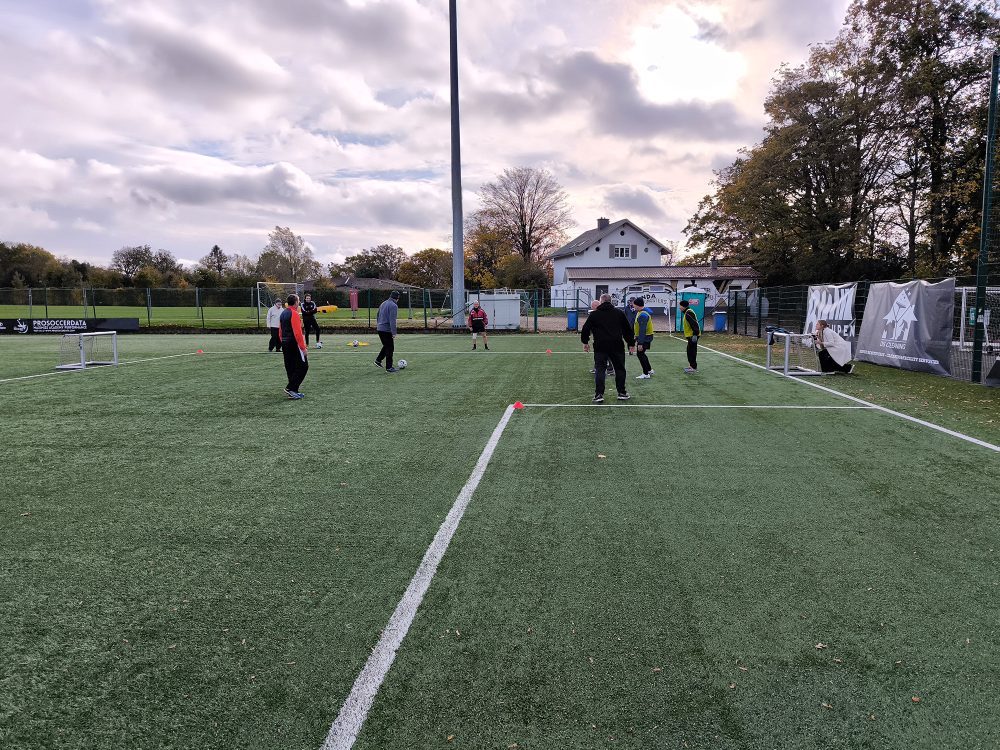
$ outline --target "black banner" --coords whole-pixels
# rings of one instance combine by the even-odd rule
[[[59,334],[102,331],[139,332],[139,318],[77,319],[24,319],[0,319],[0,335],[7,334]]]

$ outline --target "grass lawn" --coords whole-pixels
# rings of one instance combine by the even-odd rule
[[[495,449],[354,745],[365,750],[400,748],[992,748],[1000,746],[1000,714],[995,710],[1000,534],[1000,454],[991,449],[747,365],[711,350],[763,362],[762,343],[723,335],[705,337],[697,376],[683,376],[683,342],[659,334],[651,356],[657,375],[642,382],[630,357],[630,402],[592,406],[591,364],[575,336],[491,335],[491,351],[470,351],[466,336],[400,335],[396,350],[411,366],[395,376],[371,366],[378,345],[352,349],[348,336],[325,336],[325,349],[312,352],[302,402],[284,399],[281,355],[267,353],[265,336],[139,335],[119,337],[123,366],[53,374],[59,338],[0,336],[0,438],[5,448],[0,504],[0,748],[319,748],[428,547],[486,448]],[[822,378],[820,384],[993,445],[1000,443],[998,390],[862,364],[856,376]],[[489,437],[514,401],[523,402],[492,446]]]

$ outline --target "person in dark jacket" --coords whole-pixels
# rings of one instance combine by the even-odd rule
[[[398,370],[393,366],[394,340],[397,334],[398,301],[400,294],[397,290],[393,290],[388,299],[381,304],[378,311],[376,330],[382,345],[382,347],[373,363],[378,367],[382,367],[385,360],[386,372],[395,374]]]
[[[594,338],[595,388],[594,403],[603,403],[604,397],[606,371],[610,363],[614,370],[618,400],[628,400],[630,396],[626,389],[625,352],[623,342],[628,346],[630,353],[634,353],[635,340],[633,331],[624,313],[613,305],[609,293],[600,296],[600,304],[587,318],[581,331],[581,338],[585,351],[590,352],[590,337]]]
[[[643,372],[636,379],[649,379],[654,373],[647,355],[652,343],[654,335],[654,327],[651,313],[645,309],[643,297],[636,297],[631,303],[632,309],[636,312],[633,316],[633,329],[636,340],[636,351]]]
[[[298,308],[299,300],[296,294],[288,295],[286,308],[282,312],[279,318],[279,334],[288,382],[284,391],[289,399],[297,400],[303,398],[303,394],[299,390],[308,370],[307,348],[303,334],[300,314]]]
[[[317,321],[316,316],[318,306],[312,299],[311,294],[306,293],[300,307],[306,346],[308,349],[310,331],[314,332],[316,337],[316,348],[320,349],[322,348],[320,328]]]

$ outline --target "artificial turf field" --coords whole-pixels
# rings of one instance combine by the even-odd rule
[[[59,345],[56,337],[0,338],[0,719],[1,748],[319,748],[449,511],[486,455],[490,459],[358,735],[355,748],[993,748],[999,746],[1000,498],[996,391],[963,385],[983,417],[968,428],[979,445],[703,349],[697,376],[683,376],[683,342],[658,335],[650,381],[629,380],[632,401],[591,406],[590,362],[573,336],[491,336],[492,351],[470,352],[467,337],[401,335],[396,352],[410,361],[407,371],[390,376],[370,364],[377,347],[349,349],[346,337],[325,337],[326,349],[312,352],[302,402],[284,399],[281,355],[263,353],[266,336],[120,336],[123,366],[51,375]],[[865,365],[854,378],[823,378],[820,385],[878,390],[886,371]]]

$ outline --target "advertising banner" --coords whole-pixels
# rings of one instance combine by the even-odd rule
[[[856,350],[857,360],[904,369],[944,375],[951,375],[950,361],[954,323],[955,278],[935,284],[919,281],[904,283],[876,283],[870,287]]]
[[[24,319],[0,319],[0,335],[9,334],[58,334],[101,331],[139,332],[139,318],[81,319]]]
[[[803,334],[814,333],[817,320],[826,320],[831,328],[845,339],[854,343],[857,337],[856,322],[854,314],[854,308],[857,285],[856,283],[842,284],[810,285],[808,291],[807,316]]]

